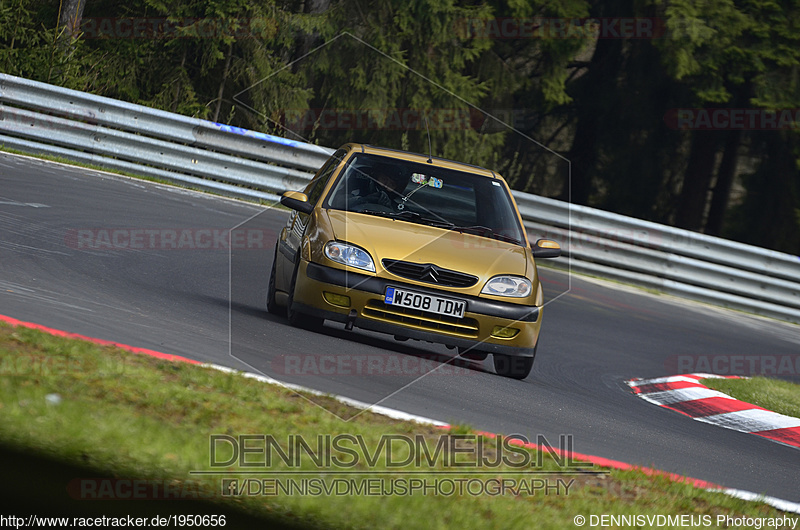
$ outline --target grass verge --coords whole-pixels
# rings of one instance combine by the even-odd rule
[[[205,513],[230,513],[228,528],[261,525],[324,528],[454,528],[571,528],[575,516],[683,516],[717,523],[717,517],[781,517],[784,513],[764,504],[748,502],[641,471],[606,471],[558,461],[545,454],[524,450],[532,464],[523,476],[514,466],[447,467],[445,459],[392,469],[379,445],[389,435],[399,438],[420,436],[432,453],[443,436],[464,451],[462,463],[474,457],[493,459],[502,452],[493,440],[472,435],[468,426],[449,431],[366,413],[345,424],[327,410],[348,416],[348,406],[329,398],[324,408],[313,406],[295,392],[232,374],[184,363],[169,362],[112,348],[53,336],[34,330],[2,324],[0,328],[0,441],[7,461],[16,459],[19,477],[5,473],[7,487],[18,479],[40,484],[37,490],[16,489],[17,498],[31,501],[25,505],[53,511],[111,511],[111,501],[131,492],[118,486],[132,480],[147,480],[143,491],[154,497],[152,484],[160,484],[161,501],[116,502],[114,510],[143,510],[148,502],[158,502],[159,515],[199,513],[201,500]],[[315,478],[327,483],[340,479],[362,486],[365,479],[408,480],[401,472],[410,470],[424,473],[412,477],[433,482],[458,478],[442,473],[457,470],[466,479],[484,480],[472,490],[485,493],[450,493],[443,482],[427,491],[402,494],[393,482],[357,495],[293,494],[224,496],[222,480],[241,479],[251,471],[292,474],[255,477],[285,481]],[[348,470],[303,458],[298,465],[278,459],[266,467],[263,441],[252,439],[243,446],[256,451],[229,465],[224,442],[213,460],[223,466],[211,466],[210,437],[215,434],[233,437],[244,434],[271,435],[288,452],[294,435],[314,444],[318,435],[344,436],[363,440],[363,445],[345,444],[350,452],[332,451],[352,465],[348,471],[378,472],[382,475],[347,475]],[[485,480],[514,480],[517,488],[493,495]],[[48,488],[60,491],[65,503],[42,502],[41,495]],[[163,498],[166,485],[187,495]],[[225,477],[192,473],[225,470]],[[34,459],[39,467],[27,469],[20,462]],[[377,452],[381,456],[373,466],[365,461]],[[395,487],[396,495],[381,494],[380,489]],[[60,465],[68,469],[54,475],[47,472]],[[481,450],[476,450],[478,439],[487,442]],[[321,467],[334,472],[323,476]],[[549,491],[538,488],[546,481]]]
[[[787,381],[758,376],[744,379],[711,378],[702,380],[701,383],[708,387],[722,392],[742,401],[785,415],[800,418],[800,385]]]
[[[251,197],[247,198],[223,194],[213,190],[190,185],[188,183],[129,172],[124,170],[113,168],[95,164],[90,164],[63,157],[45,154],[46,153],[33,153],[19,150],[0,145],[0,153],[6,153],[44,160],[61,164],[103,172],[133,179],[137,179],[155,183],[226,198],[244,201],[259,205],[288,211],[289,209],[277,202],[273,201],[268,201],[261,199],[257,200]]]

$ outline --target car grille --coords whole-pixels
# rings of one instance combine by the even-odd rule
[[[477,283],[478,277],[471,275],[438,267],[432,264],[422,264],[397,260],[383,259],[382,263],[385,269],[395,275],[405,278],[432,284],[450,287],[471,287]]]
[[[389,305],[379,300],[369,300],[362,311],[363,316],[375,319],[409,326],[420,329],[471,338],[478,338],[478,322],[471,318],[458,318],[429,313],[414,309]]]

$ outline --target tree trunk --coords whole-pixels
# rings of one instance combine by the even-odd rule
[[[291,68],[292,73],[296,73],[302,66],[303,61],[297,60],[309,53],[313,48],[317,34],[304,34],[298,37],[294,52],[289,62],[294,62]],[[309,14],[317,14],[322,13],[330,9],[331,0],[306,0],[302,6],[302,12]]]
[[[609,97],[616,89],[616,81],[620,65],[621,41],[614,39],[599,39],[587,73],[580,81],[580,93],[575,96],[577,116],[576,132],[567,158],[572,162],[571,190],[565,189],[561,198],[577,204],[587,205],[593,191],[592,178],[595,172],[599,156],[598,136],[602,130],[603,121],[608,115],[606,107]],[[567,197],[570,190],[572,197]]]
[[[681,228],[698,231],[703,227],[703,219],[715,163],[718,139],[720,135],[719,131],[696,130],[693,134],[689,159],[680,195],[678,209],[675,221],[675,225]]]
[[[754,214],[749,221],[749,239],[755,244],[783,252],[794,254],[800,253],[800,222],[796,208],[800,195],[800,175],[793,149],[797,147],[797,142],[793,137],[791,131],[764,131],[765,156],[758,171],[762,176],[761,187],[749,186],[747,199],[757,206],[751,210]]]
[[[213,120],[214,122],[218,122],[220,112],[223,100],[224,90],[226,81],[229,75],[232,53],[232,42],[228,48],[223,74],[218,91],[215,110]]]
[[[77,38],[80,33],[81,23],[86,0],[62,0],[62,5],[59,20],[59,29],[63,31],[62,36],[67,37],[71,40]]]
[[[717,181],[714,189],[708,218],[706,224],[705,233],[710,235],[719,236],[722,231],[725,213],[728,207],[730,193],[736,172],[738,157],[738,152],[741,140],[741,130],[736,129],[728,132],[726,137],[722,159],[718,170]]]
[[[180,72],[179,76],[176,80],[175,85],[176,83],[175,95],[172,106],[172,111],[173,113],[177,112],[179,102],[182,90],[183,82],[183,76],[185,72],[185,65],[187,54],[185,46],[183,49],[183,53],[179,71]]]

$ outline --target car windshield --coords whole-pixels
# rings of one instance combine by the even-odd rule
[[[425,224],[524,245],[523,233],[507,188],[500,180],[467,172],[437,167],[430,164],[411,162],[370,154],[358,154],[351,159],[327,197],[324,207],[335,209],[393,218],[414,223]]]

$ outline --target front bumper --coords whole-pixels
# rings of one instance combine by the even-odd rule
[[[296,307],[300,312],[343,323],[348,321],[352,310],[356,311],[355,326],[363,329],[465,348],[473,348],[485,352],[527,357],[534,357],[541,321],[541,308],[501,302],[439,290],[332,268],[313,263],[300,261],[295,298]],[[384,304],[384,295],[387,285],[423,293],[466,300],[465,318],[447,317]],[[334,305],[324,297],[325,292],[350,297],[350,306]],[[512,338],[502,338],[491,335],[497,326],[518,329],[518,333]]]

